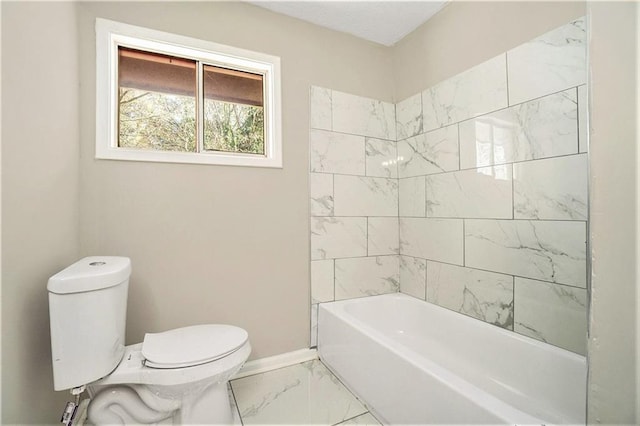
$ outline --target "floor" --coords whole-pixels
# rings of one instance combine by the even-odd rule
[[[319,359],[298,364],[230,381],[232,402],[236,416],[234,424],[252,425],[381,425],[360,401],[335,377]]]

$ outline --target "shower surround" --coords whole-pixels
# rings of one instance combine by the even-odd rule
[[[586,250],[588,211],[587,207],[586,44],[585,21],[583,17],[513,49],[395,104],[374,100],[317,87],[311,88],[310,171],[311,225],[312,346],[316,345],[317,303],[399,291],[495,325],[584,355],[586,348],[587,275]]]

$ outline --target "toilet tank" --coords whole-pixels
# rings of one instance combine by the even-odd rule
[[[48,282],[47,288],[49,295],[50,326],[54,383],[55,390],[64,390],[93,382],[111,373],[120,362],[124,353],[127,300],[131,263],[129,257],[95,256],[82,259],[51,277]]]

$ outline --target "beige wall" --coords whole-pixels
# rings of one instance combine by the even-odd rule
[[[78,213],[78,92],[75,7],[71,3],[50,4],[2,2],[2,285],[2,424],[45,422],[53,423],[58,420],[66,394],[54,394],[51,366],[47,291],[46,286],[48,277],[75,260],[79,254]]]
[[[308,142],[309,86],[316,85],[387,100],[392,98],[390,57],[387,48],[308,24],[242,3],[196,2],[170,3],[84,3],[79,5],[80,71],[82,84],[80,100],[81,118],[81,255],[105,254],[130,256],[133,266],[127,329],[127,343],[142,341],[143,334],[198,323],[231,323],[247,329],[253,346],[252,358],[259,358],[308,347],[309,337]],[[282,71],[284,167],[280,169],[127,162],[94,160],[95,52],[94,17],[110,19],[281,56]]]
[[[589,350],[590,372],[588,394],[588,423],[621,424],[638,424],[636,406],[639,402],[636,385],[638,364],[636,322],[637,308],[636,245],[638,232],[636,225],[636,210],[638,191],[636,177],[638,170],[636,125],[638,114],[636,107],[637,81],[636,56],[637,24],[635,3],[594,2],[589,4],[591,40],[590,48],[591,68],[591,114],[590,167],[592,267],[592,291]]]
[[[395,45],[392,54],[394,71],[395,93],[395,100],[400,101],[429,87],[570,21],[586,14],[585,2],[537,2],[521,1],[501,2],[479,1],[470,2],[453,1],[432,18]]]
[[[128,319],[128,343],[141,340],[144,332],[203,322],[226,322],[243,326],[250,332],[255,358],[307,347],[309,315],[307,176],[308,152],[308,89],[313,84],[390,100],[392,96],[390,59],[386,48],[274,14],[249,5],[221,3],[47,3],[2,3],[2,88],[3,94],[2,213],[3,219],[2,250],[3,423],[56,423],[67,394],[53,392],[46,285],[47,278],[79,257],[92,254],[130,255],[134,265]],[[104,161],[94,161],[94,39],[93,18],[98,16],[274,54],[282,57],[284,166],[282,170]]]

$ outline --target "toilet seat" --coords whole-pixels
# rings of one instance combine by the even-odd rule
[[[248,333],[243,329],[235,326],[215,324],[206,324],[175,329],[159,333],[146,333],[142,344],[141,353],[145,360],[144,365],[151,368],[162,369],[173,369],[194,366],[207,363],[224,357],[236,351],[248,341]]]
[[[139,384],[154,386],[168,386],[185,385],[190,386],[203,380],[213,380],[217,382],[228,380],[237,372],[247,359],[251,351],[251,346],[248,339],[239,349],[215,361],[184,368],[149,368],[141,352],[142,348],[142,343],[126,346],[123,359],[113,372],[91,385]]]

